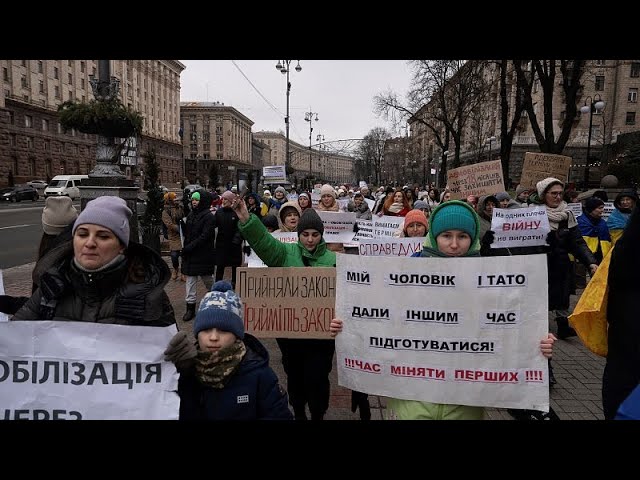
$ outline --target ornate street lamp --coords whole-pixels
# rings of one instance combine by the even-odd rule
[[[605,103],[601,98],[600,94],[595,94],[593,97],[589,96],[585,100],[585,104],[580,108],[580,112],[585,114],[590,113],[589,122],[588,137],[586,158],[584,174],[584,187],[588,190],[590,167],[590,148],[592,132],[593,113],[599,113],[604,109]],[[586,104],[588,100],[589,104]]]
[[[286,74],[287,87],[286,92],[286,115],[285,119],[286,131],[286,148],[285,165],[287,169],[290,165],[290,156],[289,123],[289,99],[290,95],[291,85],[289,78],[290,69],[290,64],[293,60],[279,60],[275,67],[283,74]],[[296,72],[300,72],[302,68],[298,59],[297,64],[295,68]]]

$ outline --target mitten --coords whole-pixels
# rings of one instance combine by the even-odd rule
[[[246,245],[243,247],[243,251],[245,255],[249,256],[251,253],[251,247],[247,245]]]
[[[189,339],[187,333],[183,330],[175,334],[164,353],[166,361],[170,361],[174,363],[178,371],[182,371],[190,369],[194,365],[197,354],[195,343],[192,339]]]
[[[353,228],[353,232],[356,233],[359,231],[359,227],[357,223],[358,222],[355,222]]]

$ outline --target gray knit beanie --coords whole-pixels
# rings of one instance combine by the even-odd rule
[[[69,225],[73,223],[78,218],[78,213],[73,205],[70,197],[62,196],[51,196],[46,199],[44,208],[42,214],[42,225],[44,233],[51,235],[58,235]]]
[[[324,231],[324,227],[322,221],[319,216],[317,212],[311,208],[307,208],[303,213],[298,222],[297,229],[298,236],[300,236],[303,231],[309,229],[313,229],[318,231],[322,235]]]
[[[86,204],[85,208],[80,214],[74,223],[72,231],[74,235],[76,230],[81,224],[94,224],[102,226],[112,231],[117,238],[126,246],[128,246],[130,233],[129,219],[133,212],[127,207],[126,202],[122,198],[111,195],[105,195],[92,200]]]

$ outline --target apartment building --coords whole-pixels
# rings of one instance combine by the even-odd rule
[[[582,87],[577,100],[577,115],[574,119],[570,138],[563,152],[574,159],[570,177],[571,182],[582,179],[587,167],[593,180],[605,174],[605,169],[618,135],[638,130],[638,90],[640,86],[640,60],[588,60],[581,81]],[[462,133],[460,160],[462,165],[500,158],[500,91],[499,70],[497,62],[489,62],[483,73],[490,88],[480,109],[468,118]],[[443,152],[436,142],[434,133],[417,119],[433,105],[426,104],[409,122],[411,129],[411,137],[414,144],[412,161],[416,161],[427,172],[428,182],[433,180],[432,171],[438,168]],[[516,184],[520,177],[524,153],[528,151],[540,151],[528,117],[525,111],[517,126],[510,158],[509,176]],[[563,104],[562,75],[558,69],[553,100],[553,128],[556,139],[560,133],[566,114]],[[543,92],[538,81],[533,84],[532,92],[534,112],[543,130]],[[510,69],[507,73],[507,86],[506,93],[511,109],[514,104],[516,89],[515,73]],[[597,101],[604,101],[604,108],[592,114],[580,112],[580,108]],[[447,159],[452,159],[454,146],[451,141]],[[589,163],[586,158],[590,132],[591,131]]]
[[[74,130],[64,133],[58,120],[57,109],[62,102],[69,100],[87,102],[94,99],[90,83],[91,78],[97,76],[97,60],[0,60],[3,89],[0,95],[0,186],[8,183],[9,171],[17,184],[36,178],[49,179],[58,174],[88,174],[95,164],[96,136],[84,134]],[[141,162],[140,155],[151,148],[155,149],[161,169],[160,180],[165,183],[179,182],[182,172],[182,145],[178,134],[179,126],[180,74],[186,66],[175,60],[111,60],[111,72],[120,82],[119,97],[123,103],[139,111],[144,118],[143,135],[134,142],[137,153],[130,152],[122,161],[133,167]]]

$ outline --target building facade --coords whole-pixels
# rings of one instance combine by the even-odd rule
[[[3,90],[0,96],[0,185],[7,185],[10,171],[15,183],[22,183],[32,179],[49,179],[58,174],[88,174],[95,164],[96,137],[75,131],[63,132],[58,120],[57,107],[67,100],[87,102],[93,99],[90,79],[97,76],[97,60],[0,60]],[[182,169],[182,146],[178,135],[179,119],[180,73],[186,68],[180,62],[172,60],[111,60],[111,74],[120,80],[119,97],[123,103],[140,112],[144,118],[143,134],[135,143],[137,155],[127,155],[131,163],[140,162],[140,154],[154,148],[162,170],[160,176],[162,182],[180,181]]]

